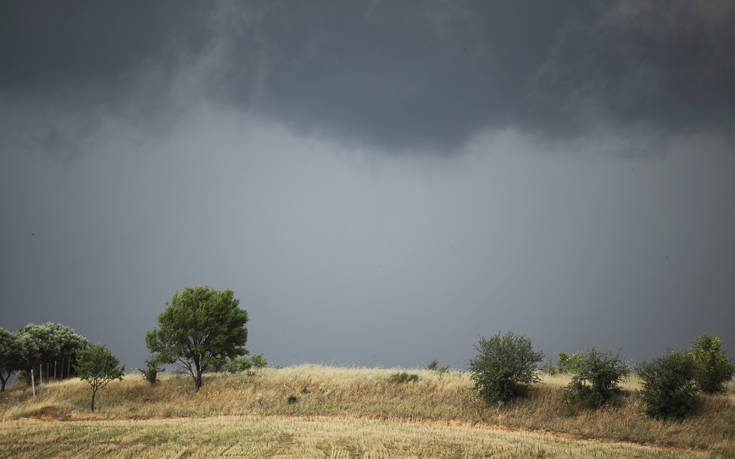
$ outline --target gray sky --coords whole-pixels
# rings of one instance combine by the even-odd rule
[[[616,2],[306,2],[54,2],[8,1],[0,9],[0,249],[1,326],[13,331],[29,322],[61,321],[96,342],[105,342],[129,367],[140,366],[147,353],[143,337],[176,289],[200,284],[233,289],[250,316],[248,348],[281,365],[305,362],[392,366],[423,366],[432,358],[462,368],[472,356],[476,338],[507,329],[526,334],[549,356],[596,346],[639,361],[688,344],[701,332],[721,335],[732,353],[735,346],[735,5],[732,1]]]

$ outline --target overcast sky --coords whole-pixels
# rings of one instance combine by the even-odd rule
[[[30,322],[60,322],[109,347],[130,367],[141,366],[147,354],[143,338],[177,288],[200,285],[232,289],[250,315],[248,348],[276,364],[313,363],[418,367],[433,359],[464,369],[478,339],[504,329],[525,334],[549,356],[596,346],[640,361],[689,344],[700,332],[721,335],[731,356],[735,351],[735,2],[725,0],[654,2],[332,1],[193,2],[3,1],[0,16],[0,326],[13,331]]]

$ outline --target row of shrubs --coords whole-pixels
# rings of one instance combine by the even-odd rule
[[[654,418],[684,418],[695,409],[697,392],[710,394],[724,392],[728,381],[732,378],[735,367],[722,348],[721,338],[703,334],[695,340],[690,349],[681,351],[671,351],[649,362],[644,362],[633,368],[616,354],[593,349],[582,353],[560,354],[559,367],[547,366],[547,371],[571,373],[573,377],[560,398],[560,402],[570,407],[597,408],[607,404],[615,403],[620,392],[620,382],[634,370],[643,382],[640,395],[645,405],[645,413]],[[487,403],[500,404],[527,393],[531,384],[539,381],[539,364],[543,359],[543,353],[534,350],[530,338],[508,332],[494,335],[488,339],[482,337],[475,347],[477,354],[470,362],[470,372],[477,391]]]
[[[231,373],[238,373],[266,367],[268,364],[262,353],[248,356],[246,350],[246,355],[235,357],[227,357],[219,359],[215,359],[212,363],[207,372],[212,373],[226,372]],[[153,385],[159,381],[158,374],[166,369],[160,366],[155,359],[149,359],[145,361],[146,367],[137,369],[143,376],[146,381]]]

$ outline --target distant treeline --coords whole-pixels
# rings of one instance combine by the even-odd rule
[[[52,379],[63,379],[76,376],[75,369],[77,351],[84,349],[89,345],[88,340],[69,327],[49,322],[39,325],[31,323],[13,333],[0,327],[0,381],[2,385],[0,391],[4,391],[7,382],[13,373],[19,372],[18,377],[26,380],[30,385],[32,373],[38,383]]]

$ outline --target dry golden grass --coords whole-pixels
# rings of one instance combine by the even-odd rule
[[[186,455],[214,457],[231,456],[275,457],[331,457],[336,458],[359,457],[377,458],[386,457],[671,457],[685,457],[683,453],[630,444],[610,443],[559,438],[548,434],[496,431],[478,428],[447,425],[442,426],[391,421],[339,418],[220,416],[219,417],[136,421],[94,421],[68,422],[14,421],[0,424],[0,453],[9,457],[75,457],[79,456],[122,457],[180,457]]]
[[[86,383],[71,381],[48,384],[35,399],[27,388],[14,388],[0,396],[0,419],[8,421],[35,416],[68,419],[145,419],[165,417],[256,416],[334,416],[364,421],[375,420],[434,422],[458,421],[466,425],[503,426],[507,428],[568,434],[580,438],[591,438],[667,446],[735,457],[735,385],[731,382],[727,395],[702,396],[695,415],[683,421],[656,421],[643,415],[641,403],[636,394],[639,383],[635,378],[624,382],[624,395],[618,405],[597,410],[570,412],[556,401],[568,378],[564,376],[545,376],[543,382],[535,386],[529,397],[499,406],[487,406],[475,397],[467,372],[451,371],[443,375],[427,370],[407,370],[420,376],[420,381],[400,384],[390,383],[388,379],[397,369],[339,368],[311,365],[303,365],[281,369],[266,368],[253,375],[208,375],[201,390],[195,394],[190,377],[165,374],[161,383],[151,387],[138,375],[128,374],[123,382],[113,382],[97,396],[97,414],[89,414],[89,391]],[[289,404],[287,398],[293,394],[298,402]]]

